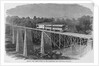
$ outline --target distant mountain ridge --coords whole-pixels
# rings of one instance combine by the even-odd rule
[[[28,17],[34,17],[35,16],[40,17],[44,17],[51,18],[49,17],[58,18],[78,18],[84,15],[88,15],[92,16],[93,15],[91,10],[87,8],[77,4],[26,4],[28,5],[24,5],[18,6],[14,8],[7,10],[7,14],[10,15],[15,16],[26,17],[30,16]]]

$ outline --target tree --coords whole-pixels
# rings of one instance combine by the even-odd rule
[[[37,18],[35,15],[33,19],[36,20]]]
[[[91,33],[87,31],[92,31],[92,25],[91,27],[92,23],[92,20],[90,19],[93,19],[89,16],[81,16],[83,17],[79,18],[78,17],[79,25],[76,26],[76,28],[79,33],[83,33],[86,34]]]

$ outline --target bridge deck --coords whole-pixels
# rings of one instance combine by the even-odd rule
[[[14,25],[8,24],[5,25],[9,25],[15,27],[26,29],[36,30],[41,31],[53,33],[64,35],[67,35],[76,37],[85,38],[89,38],[87,39],[92,38],[92,35],[81,34],[77,33],[65,32],[58,32],[47,30],[40,29],[27,27]]]

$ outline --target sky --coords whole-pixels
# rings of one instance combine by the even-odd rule
[[[21,5],[25,5],[27,3],[10,3],[8,4],[9,3],[5,4],[5,10],[9,9],[14,8],[17,6]],[[93,4],[91,3],[79,3],[79,5],[89,8],[92,12],[93,10]]]
[[[15,6],[26,5],[26,3],[5,3],[4,7],[5,11],[4,9],[5,13],[5,18],[7,16],[6,11],[7,10],[13,8],[17,7]],[[80,5],[88,8],[93,12],[93,4],[91,3],[76,3]]]

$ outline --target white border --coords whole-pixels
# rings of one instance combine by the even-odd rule
[[[4,60],[5,50],[4,52],[5,47],[4,49],[5,39],[5,27],[4,22],[5,24],[5,20],[4,16],[5,18],[4,13],[5,15],[4,8],[4,4],[7,3],[60,3],[58,4],[63,3],[69,4],[72,3],[94,3],[91,1],[40,1],[36,0],[38,1],[2,1],[1,4],[1,23],[2,21],[1,26],[1,35],[2,39],[0,40],[2,40],[0,44],[1,44],[1,52],[2,50],[1,55],[1,64],[4,65],[97,65],[98,63],[98,33],[99,35],[98,31],[99,33],[98,28],[98,24],[99,26],[97,19],[98,21],[98,17],[99,17],[97,13],[98,13],[97,7],[94,7],[94,25],[93,23],[94,27],[94,51],[95,49],[94,54],[94,63],[67,63],[63,62],[59,63],[51,62],[50,63],[46,62],[47,63],[43,62],[32,62],[28,63],[30,62],[26,63],[21,63],[23,62],[19,63],[5,63]]]

